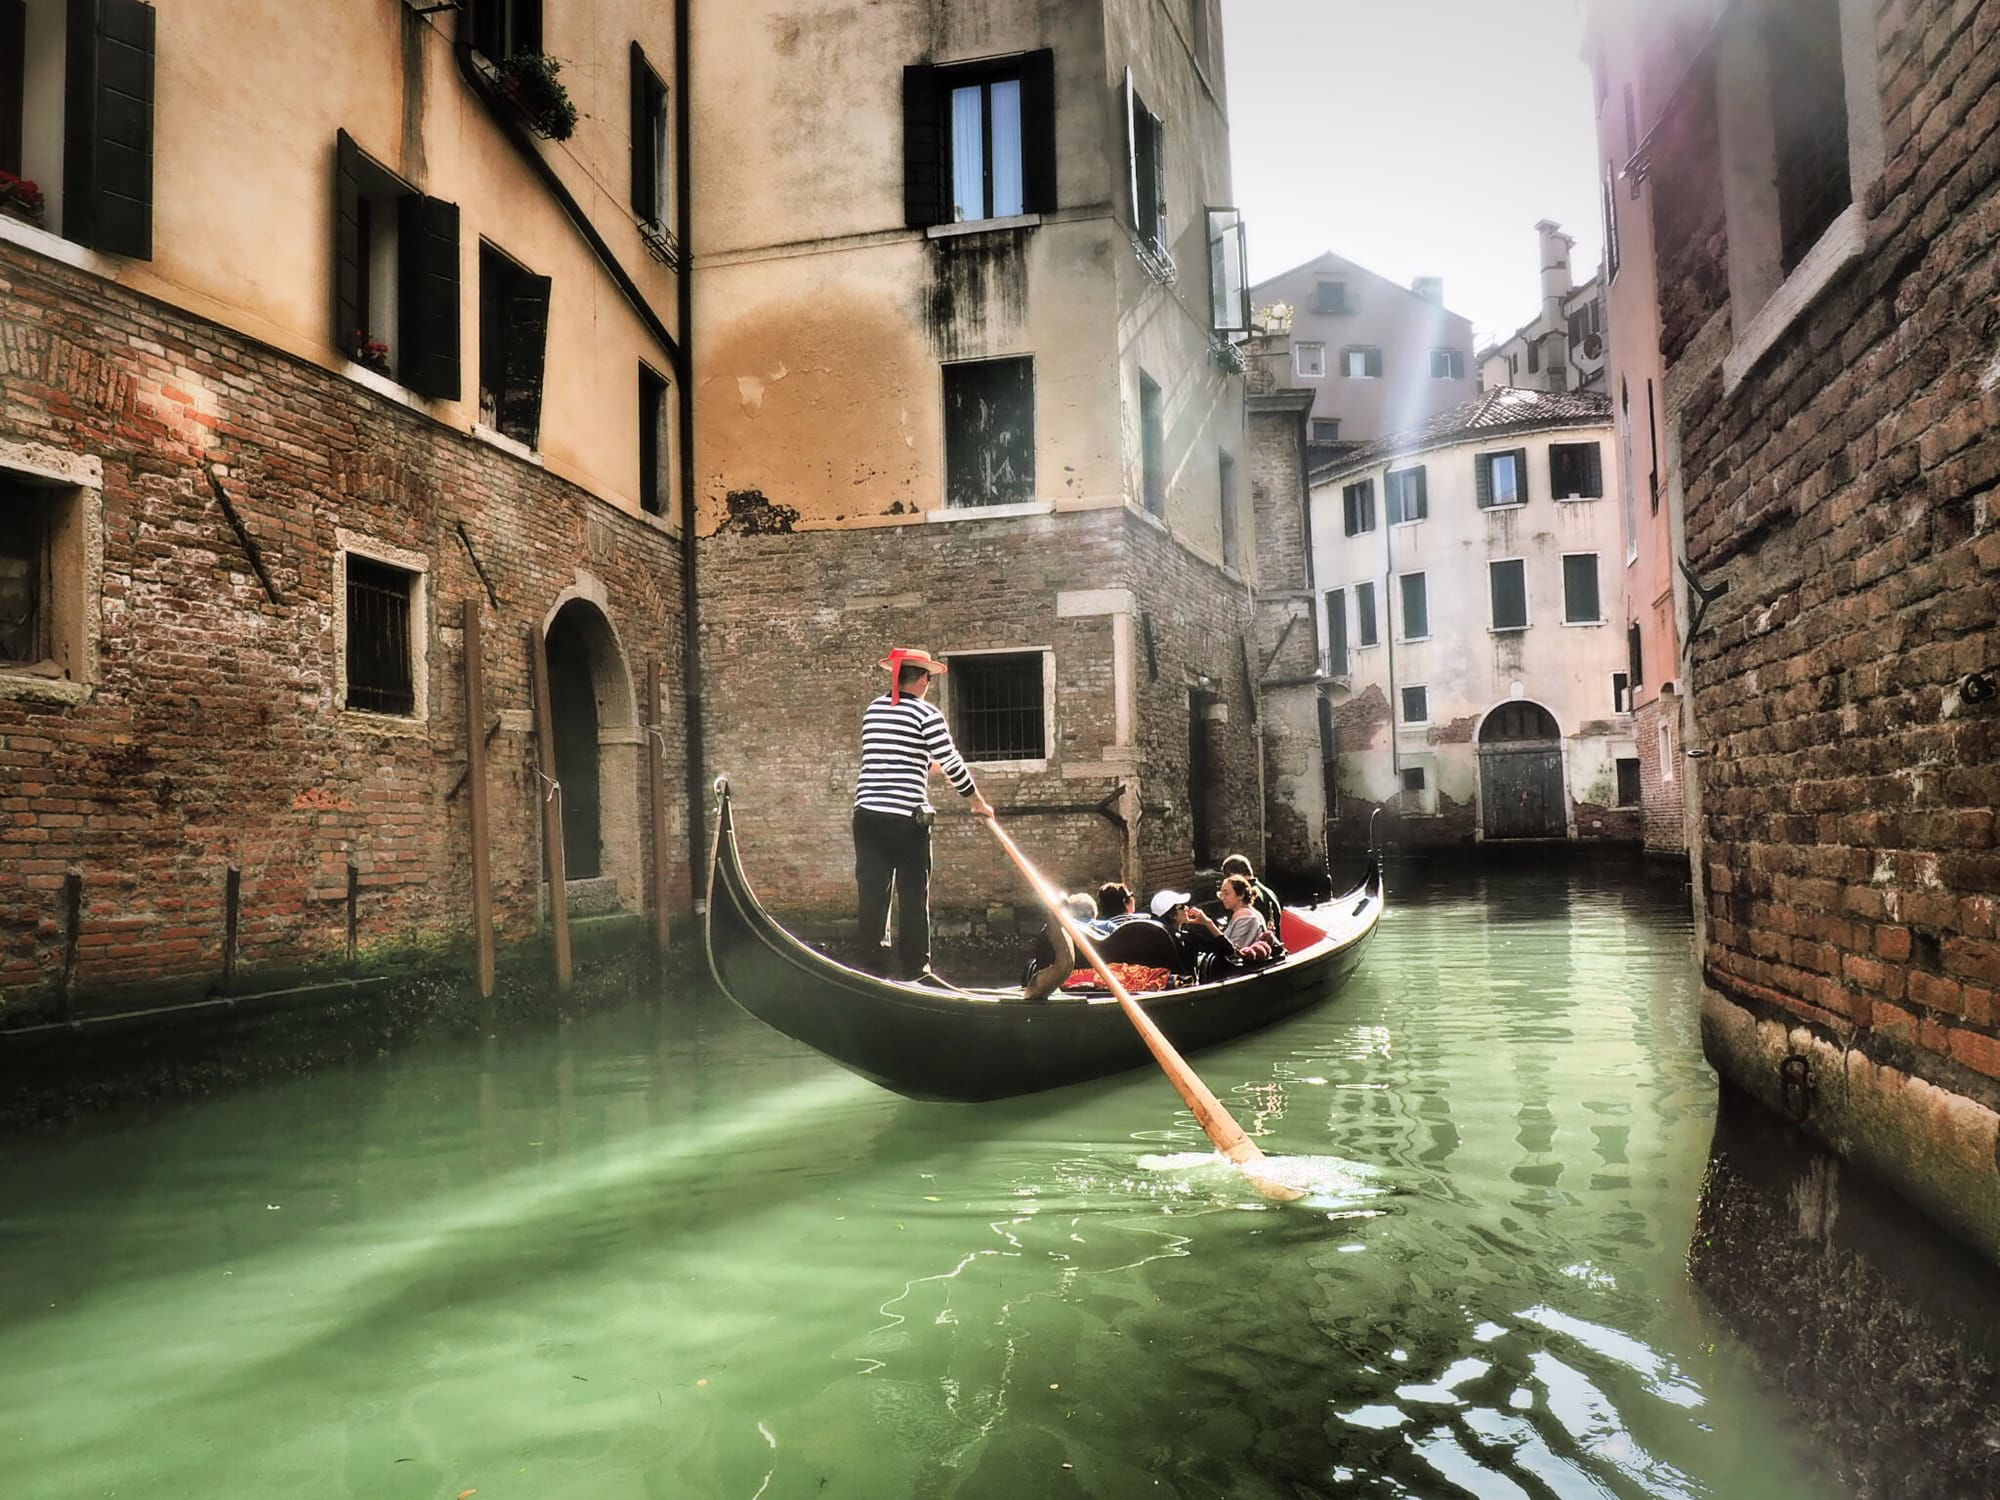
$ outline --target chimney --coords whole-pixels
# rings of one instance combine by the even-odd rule
[[[1573,289],[1570,255],[1573,239],[1562,232],[1555,221],[1544,220],[1537,223],[1541,276],[1541,289],[1545,315],[1555,324],[1562,323],[1562,301]]]
[[[1443,304],[1442,290],[1443,284],[1442,278],[1433,276],[1419,276],[1412,281],[1412,290],[1415,295],[1435,306],[1442,308]]]

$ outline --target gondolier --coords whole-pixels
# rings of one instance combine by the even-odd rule
[[[938,768],[980,817],[993,817],[993,808],[980,793],[953,741],[945,717],[926,697],[932,679],[947,672],[947,665],[919,648],[897,647],[877,665],[890,672],[890,690],[869,704],[862,718],[862,760],[855,793],[853,823],[862,963],[876,972],[906,979],[924,978],[930,971],[929,889],[933,809],[928,796],[929,772]],[[898,929],[892,964],[886,932],[891,890],[897,895]]]

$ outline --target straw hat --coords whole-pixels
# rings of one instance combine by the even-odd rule
[[[946,663],[931,656],[926,649],[914,647],[897,647],[892,650],[889,655],[879,661],[877,666],[894,672],[905,665],[919,668],[932,675],[943,675],[949,670]]]

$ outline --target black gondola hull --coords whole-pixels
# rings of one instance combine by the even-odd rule
[[[764,911],[744,879],[725,790],[721,802],[706,908],[710,964],[720,988],[751,1015],[872,1081],[911,1098],[973,1102],[1016,1096],[1114,1074],[1146,1064],[1151,1056],[1116,1001],[1108,997],[1027,1000],[1018,990],[957,993],[885,980],[845,966],[792,937]],[[1353,971],[1382,911],[1379,864],[1356,891],[1302,915],[1336,928],[1337,933],[1275,964],[1218,981],[1139,997],[1145,1009],[1179,1050],[1190,1053],[1276,1022],[1329,998]]]

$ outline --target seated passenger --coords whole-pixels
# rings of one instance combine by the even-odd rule
[[[1280,925],[1281,905],[1274,892],[1254,875],[1250,861],[1243,854],[1230,854],[1221,862],[1221,871],[1224,876],[1235,874],[1241,875],[1251,884],[1252,906],[1263,919],[1268,929],[1275,931]]]
[[[1096,939],[1107,936],[1117,927],[1132,920],[1142,920],[1136,912],[1136,896],[1129,887],[1119,882],[1108,882],[1099,888],[1094,916],[1083,924],[1088,935]]]
[[[1223,880],[1219,893],[1226,915],[1224,924],[1219,924],[1199,907],[1188,904],[1186,893],[1162,892],[1154,898],[1156,912],[1165,903],[1168,909],[1162,918],[1174,929],[1197,974],[1204,979],[1216,971],[1271,961],[1279,949],[1252,905],[1251,882],[1234,873]]]

